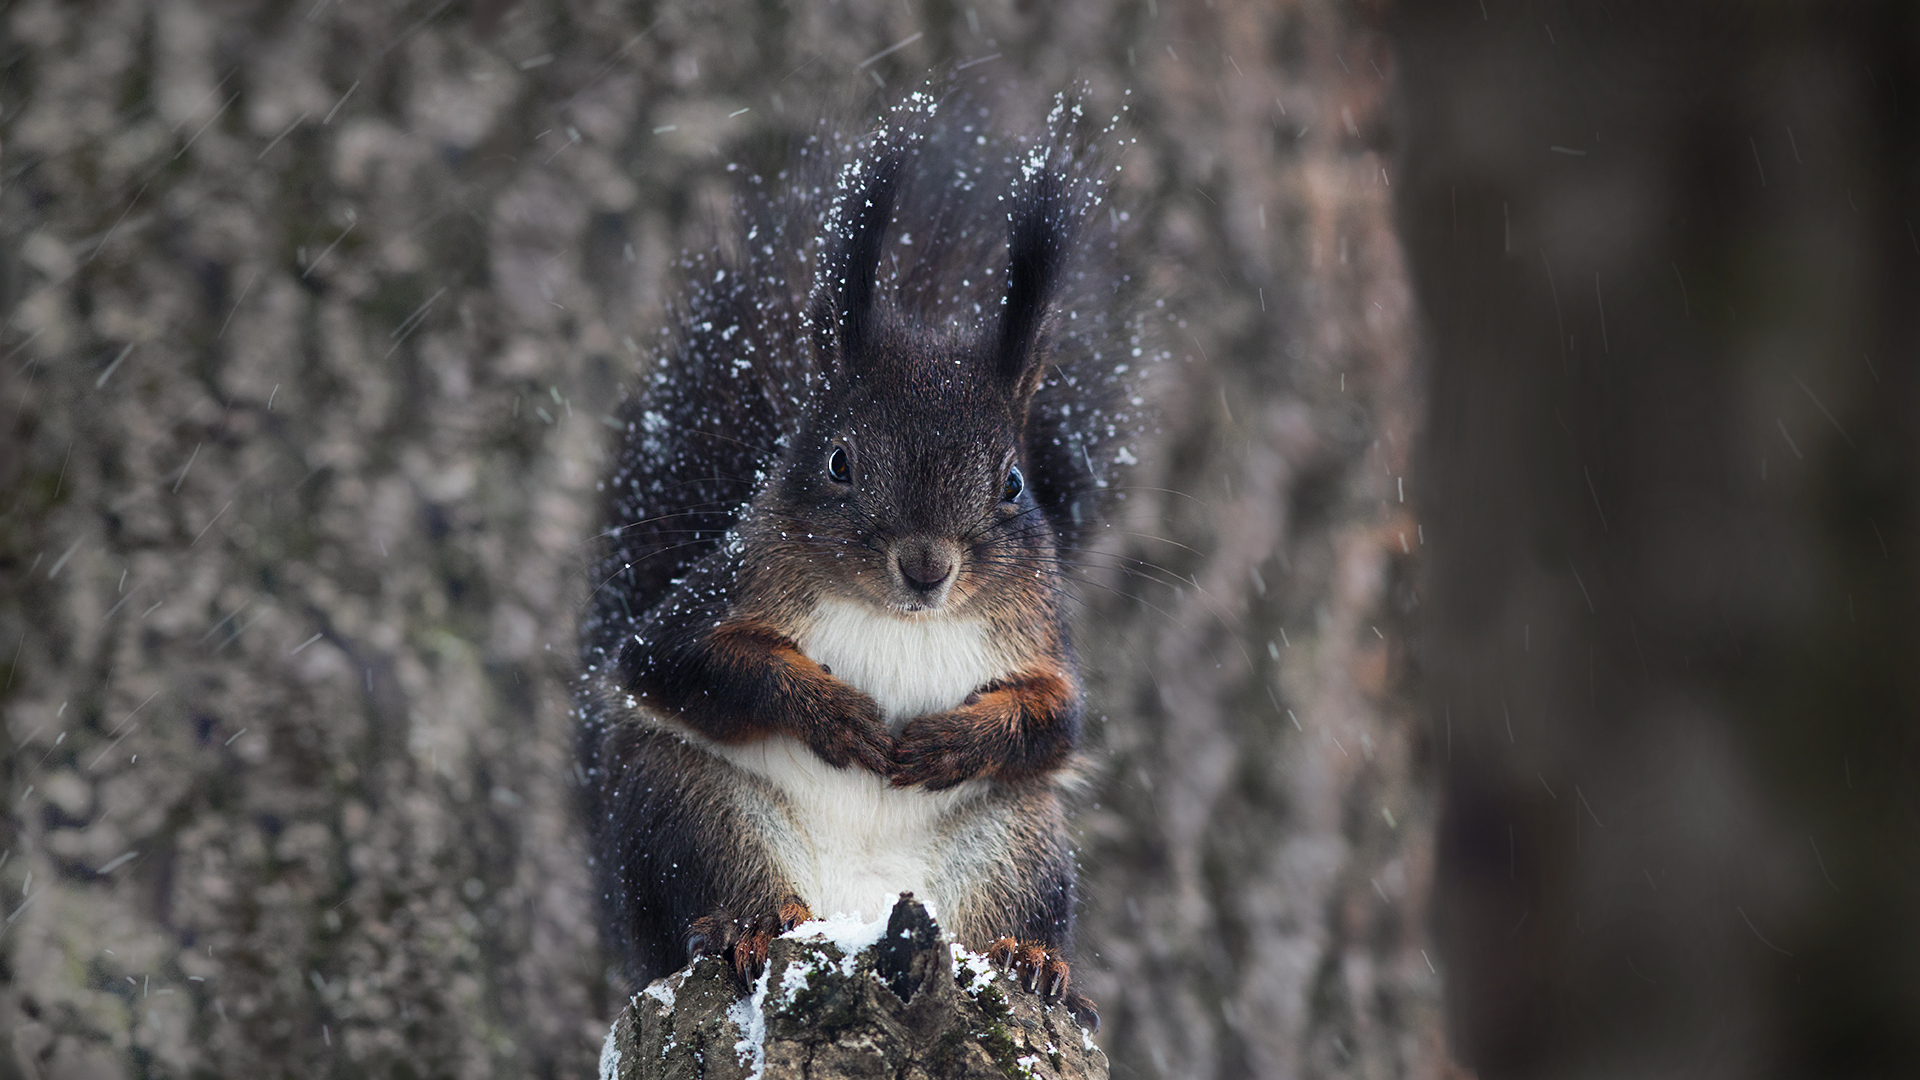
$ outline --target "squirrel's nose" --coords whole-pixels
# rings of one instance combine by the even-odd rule
[[[903,579],[910,588],[923,593],[930,593],[941,587],[953,574],[958,559],[949,545],[926,541],[908,541],[900,546],[896,553],[896,561]]]

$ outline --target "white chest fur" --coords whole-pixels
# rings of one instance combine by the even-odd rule
[[[780,737],[718,749],[729,761],[767,780],[783,797],[781,804],[757,808],[758,825],[775,860],[816,915],[849,913],[873,920],[883,914],[886,895],[908,890],[949,911],[966,907],[968,894],[1001,857],[1005,829],[984,810],[985,782],[970,782],[944,792],[893,788],[887,780],[859,768],[831,768],[795,739]],[[855,603],[822,602],[797,643],[805,654],[878,702],[896,730],[910,718],[953,708],[978,687],[1010,673],[985,624],[973,619],[896,617]]]
[[[965,910],[969,897],[992,867],[1004,861],[1005,828],[986,811],[986,783],[974,780],[943,792],[893,788],[886,779],[856,767],[830,767],[802,743],[782,735],[745,745],[717,748],[729,761],[767,780],[783,797],[778,803],[755,800],[746,809],[773,860],[815,915],[852,914],[871,921],[885,914],[887,896],[907,890],[930,902],[936,912]]]
[[[1006,663],[992,642],[988,627],[980,620],[932,615],[910,618],[884,613],[855,602],[831,600],[820,603],[797,643],[807,657],[830,668],[836,677],[874,698],[895,726],[912,717],[953,708],[979,686],[1008,674]]]

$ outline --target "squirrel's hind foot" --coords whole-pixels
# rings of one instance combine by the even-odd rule
[[[765,969],[768,952],[773,939],[812,918],[811,910],[797,895],[789,894],[781,903],[776,913],[749,918],[735,918],[723,911],[696,919],[689,926],[687,945],[690,960],[707,955],[716,956],[727,962],[743,988],[750,987]]]
[[[989,961],[1013,975],[1024,989],[1037,995],[1048,1005],[1063,1004],[1081,1025],[1094,1032],[1099,1031],[1100,1021],[1097,1005],[1070,987],[1070,965],[1063,957],[1043,944],[1003,936],[989,945],[985,954]]]

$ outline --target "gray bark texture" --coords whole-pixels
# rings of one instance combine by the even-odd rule
[[[1369,6],[1082,0],[1058,4],[715,3],[14,0],[0,10],[0,641],[7,758],[0,863],[0,1077],[586,1076],[628,996],[600,953],[577,826],[568,701],[612,402],[645,365],[680,250],[706,244],[731,191],[728,167],[827,117],[865,116],[935,72],[978,60],[1033,102],[1080,81],[1095,116],[1128,108],[1113,224],[1170,316],[1158,431],[1104,551],[1079,583],[1098,775],[1080,815],[1083,907],[1075,982],[1100,1004],[1117,1074],[1181,1076],[1444,1076],[1438,959],[1423,930],[1433,863],[1432,737],[1409,692],[1412,562],[1425,539],[1408,476],[1420,417],[1408,282],[1392,221],[1388,95],[1396,64]]]

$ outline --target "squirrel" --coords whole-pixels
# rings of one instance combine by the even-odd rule
[[[1069,633],[1068,578],[1140,430],[1141,333],[1128,277],[1113,270],[1115,242],[1088,235],[1106,183],[1099,151],[1073,135],[1080,107],[1063,95],[1040,136],[1013,137],[994,130],[989,112],[956,92],[941,103],[923,91],[892,107],[872,134],[806,138],[788,172],[746,179],[733,240],[682,260],[686,296],[671,313],[652,367],[622,407],[622,433],[605,482],[607,547],[584,622],[576,716],[585,812],[605,934],[636,987],[713,953],[749,982],[763,967],[770,939],[819,913],[878,918],[890,893],[925,899],[947,930],[1095,1029],[1099,1014],[1069,982],[1077,879],[1064,802],[1078,775],[1084,697]]]

